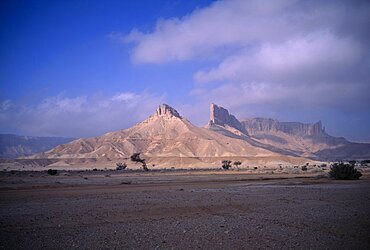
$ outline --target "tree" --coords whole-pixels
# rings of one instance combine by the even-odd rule
[[[229,170],[227,169],[231,168],[231,161],[229,160],[223,160],[222,163],[222,168],[226,170]]]
[[[330,177],[337,180],[358,180],[362,175],[362,173],[357,170],[354,165],[355,164],[345,164],[342,162],[338,163],[335,163],[331,166],[329,174]]]
[[[241,165],[242,163],[240,161],[236,161],[232,164],[235,165],[237,167]]]
[[[143,168],[145,171],[149,171],[149,169],[148,169],[146,164],[145,159],[141,159],[140,157],[140,153],[133,153],[135,154],[131,155],[130,159],[132,160],[130,161],[133,161],[137,163],[141,163]]]

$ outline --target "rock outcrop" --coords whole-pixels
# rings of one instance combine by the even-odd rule
[[[156,110],[155,115],[158,116],[174,116],[180,118],[181,118],[180,114],[173,108],[166,104],[161,104]]]
[[[214,125],[225,126],[227,125],[240,131],[246,134],[247,134],[247,132],[244,127],[234,115],[229,114],[228,110],[213,103],[211,103],[210,108],[210,120],[209,124],[210,126]]]
[[[244,127],[248,132],[250,134],[254,134],[260,132],[274,132],[279,131],[283,132],[287,134],[299,136],[312,136],[317,137],[325,135],[325,129],[322,125],[321,121],[313,124],[308,124],[297,122],[280,122],[276,120],[268,118],[253,118],[251,119],[246,119],[241,121]]]

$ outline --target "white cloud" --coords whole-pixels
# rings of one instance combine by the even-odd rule
[[[120,101],[127,102],[132,101],[136,99],[138,99],[139,96],[133,93],[129,92],[122,92],[124,93],[120,93],[115,95],[111,98],[111,100],[116,101]]]
[[[280,43],[296,37],[305,36],[319,30],[327,30],[344,36],[351,35],[352,31],[342,28],[347,26],[358,31],[367,31],[365,26],[370,20],[368,13],[370,6],[367,2],[354,4],[349,1],[335,2],[310,2],[290,0],[263,1],[255,0],[248,1],[242,0],[231,0],[229,1],[218,1],[207,7],[195,11],[181,18],[163,19],[159,20],[153,32],[143,33],[135,29],[126,37],[125,41],[136,43],[132,56],[134,61],[140,63],[160,63],[178,60],[189,60],[203,56],[207,58],[212,54],[225,47],[243,48],[262,43]]]
[[[96,136],[111,131],[127,128],[145,119],[154,112],[155,108],[164,101],[165,96],[158,96],[146,92],[140,93],[122,92],[110,97],[98,95],[88,96],[81,96],[73,98],[67,98],[62,95],[46,98],[40,103],[34,106],[27,106],[13,103],[8,100],[1,103],[0,122],[0,128],[2,132],[7,132],[20,133],[30,135],[71,136],[69,137]]]
[[[282,43],[275,44],[267,43],[252,51],[245,49],[226,58],[215,68],[208,71],[198,71],[195,75],[195,79],[200,82],[208,82],[224,80],[241,81],[255,81],[294,82],[295,84],[309,81],[312,83],[336,79],[346,74],[355,67],[362,57],[362,49],[356,42],[348,38],[339,38],[328,32],[318,32],[307,36],[292,39]]]

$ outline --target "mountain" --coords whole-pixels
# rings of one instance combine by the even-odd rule
[[[196,127],[174,109],[165,103],[157,108],[153,115],[144,121],[128,129],[107,133],[101,136],[97,137],[75,140],[67,144],[60,145],[48,151],[30,157],[30,159],[58,159],[60,164],[64,165],[83,164],[87,162],[115,162],[128,160],[133,153],[142,153],[143,157],[147,159],[152,163],[168,166],[176,166],[183,164],[188,164],[188,166],[212,166],[212,164],[220,164],[220,158],[235,157],[240,157],[249,158],[253,161],[260,161],[262,165],[265,162],[270,161],[287,163],[307,161],[304,159],[283,155],[265,148],[257,147],[247,140],[240,140],[240,138],[227,136],[205,128]],[[230,125],[238,126],[242,125],[235,119],[227,120]],[[220,115],[225,118],[224,110],[220,109],[221,112],[215,111],[214,118]],[[219,122],[219,120],[214,120],[214,122]]]
[[[73,140],[72,138],[56,137],[45,137],[25,136],[10,134],[0,134],[0,158],[15,158],[23,156],[32,155],[36,153],[48,150],[58,145],[69,142]]]
[[[239,138],[259,144],[253,144],[273,151],[285,154],[311,158],[319,160],[337,160],[360,159],[366,159],[370,158],[370,144],[362,143],[356,143],[350,142],[342,137],[334,137],[326,133],[325,129],[322,125],[321,121],[312,124],[308,124],[297,122],[281,122],[277,120],[269,118],[254,118],[238,120],[225,109],[214,104],[211,104],[211,110],[222,110],[222,112],[211,112],[210,121],[206,127],[211,130],[221,133],[221,134],[233,137],[238,136]]]
[[[19,159],[15,162],[20,169],[31,165],[33,169],[58,168],[68,169],[105,168],[113,168],[117,162],[124,162],[131,168],[137,168],[141,166],[130,161],[130,156],[134,153],[140,153],[150,167],[165,168],[182,168],[219,167],[222,160],[242,161],[243,166],[260,166],[297,165],[325,160],[352,159],[370,159],[370,144],[352,143],[343,138],[330,136],[320,122],[312,124],[307,124],[296,122],[281,122],[277,120],[265,118],[256,118],[239,120],[226,109],[214,104],[210,106],[210,121],[208,125],[202,128],[195,126],[170,106],[163,104],[158,107],[152,116],[130,128],[108,133],[97,137],[78,139],[65,144],[59,145],[47,151]],[[1,167],[10,169],[11,162],[4,162]]]

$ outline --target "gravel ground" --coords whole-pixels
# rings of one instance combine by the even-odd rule
[[[13,184],[23,177],[24,181],[17,186],[0,185],[0,249],[192,249],[197,248],[212,249],[370,249],[370,179],[366,178],[359,181],[335,181],[311,178],[299,179],[263,180],[233,179],[219,174],[219,179],[211,182],[204,181],[203,175],[195,182],[188,178],[181,178],[176,174],[166,176],[167,182],[152,177],[149,182],[139,181],[140,177],[135,174],[136,182],[131,184],[110,184],[106,182],[101,185],[78,185],[72,186],[61,183],[55,185],[31,187],[22,185],[27,182],[24,176],[14,177]],[[193,178],[197,179],[196,172]]]

